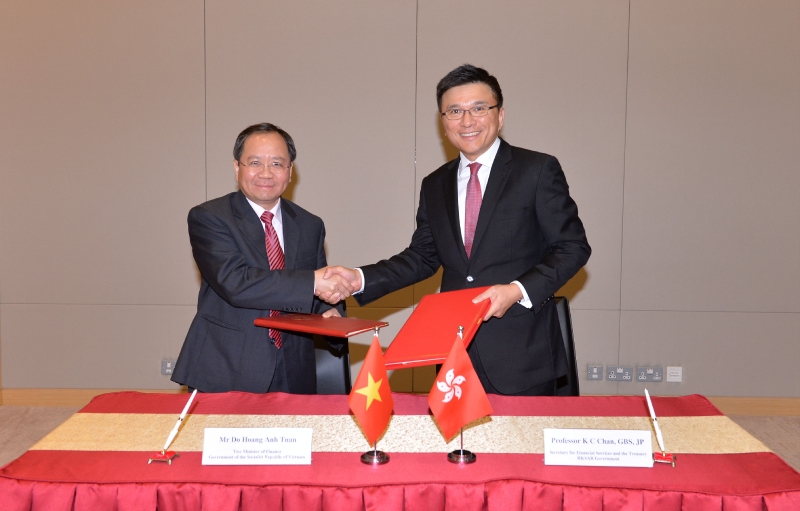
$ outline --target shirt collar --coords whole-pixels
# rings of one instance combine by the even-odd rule
[[[279,197],[277,204],[270,211],[274,216],[273,220],[277,220],[278,223],[282,225],[281,200]],[[248,202],[257,215],[259,219],[266,210],[262,207],[256,203],[255,203],[246,197]]]
[[[480,163],[484,167],[491,169],[500,145],[500,139],[498,136],[491,146],[481,155],[474,161]],[[472,162],[465,157],[463,153],[460,153],[459,173],[465,169]]]

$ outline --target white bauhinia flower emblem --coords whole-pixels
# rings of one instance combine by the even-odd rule
[[[462,392],[460,385],[465,382],[465,376],[455,376],[454,369],[447,370],[445,377],[445,382],[439,381],[437,379],[437,387],[441,392],[445,393],[443,400],[444,404],[451,401],[454,395],[456,398],[460,399]]]

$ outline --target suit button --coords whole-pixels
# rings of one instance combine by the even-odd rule
[[[466,280],[469,282],[473,282],[474,280],[475,279],[471,276],[467,276]]]

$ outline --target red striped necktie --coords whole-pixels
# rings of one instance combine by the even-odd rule
[[[266,245],[266,250],[271,270],[283,270],[285,261],[283,251],[280,245],[278,237],[272,222],[274,214],[266,210],[261,216],[261,220],[265,223]],[[280,330],[269,329],[269,335],[276,347],[280,349],[282,345],[282,340]],[[272,317],[281,315],[279,310],[270,310],[270,316]]]
[[[481,188],[477,173],[482,164],[475,162],[468,165],[470,169],[470,178],[468,182],[465,204],[465,224],[464,243],[467,256],[470,257],[478,218],[482,200]]]

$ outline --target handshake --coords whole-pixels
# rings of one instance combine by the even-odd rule
[[[332,305],[336,305],[340,301],[361,290],[363,283],[361,277],[361,273],[357,270],[339,266],[329,266],[315,270],[315,295],[320,299]],[[523,295],[523,286],[516,281],[509,284],[498,284],[490,287],[475,297],[472,302],[477,304],[485,300],[490,300],[490,306],[482,320],[487,321],[493,317],[502,318],[509,308],[516,303],[520,303],[523,299],[528,300],[527,296]],[[323,317],[339,316],[338,311],[334,308],[323,313]]]
[[[340,301],[350,296],[361,289],[362,285],[361,277],[360,273],[356,270],[340,266],[328,266],[314,271],[315,281],[315,295],[322,300],[332,305],[336,304]]]

